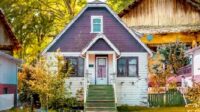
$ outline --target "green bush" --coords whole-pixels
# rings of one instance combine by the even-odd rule
[[[52,109],[56,110],[63,109],[73,109],[75,107],[76,108],[83,107],[83,102],[78,101],[77,98],[73,97],[65,99],[59,99],[55,100],[50,104],[49,108]]]

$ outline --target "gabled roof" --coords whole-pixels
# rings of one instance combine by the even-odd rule
[[[120,12],[118,15],[120,16],[118,17],[122,17],[126,14],[137,5],[143,1],[144,0],[134,0],[133,2],[121,11]],[[200,2],[198,2],[195,0],[185,0],[186,2],[194,7],[199,10],[200,10]]]
[[[87,47],[82,50],[81,54],[84,55],[96,42],[100,39],[106,40],[104,41],[115,51],[117,55],[120,55],[120,52],[110,40],[103,34],[97,34],[97,36],[89,43]]]
[[[135,40],[151,55],[152,55],[152,53],[150,49],[143,43],[141,41],[138,36],[138,34],[137,34],[127,27],[121,20],[118,16],[118,15],[113,12],[105,3],[98,3],[100,2],[96,3],[92,2],[92,3],[87,4],[79,14],[70,22],[58,36],[46,47],[42,53],[43,54],[47,52],[61,37],[68,29],[69,31],[69,29],[78,19],[86,10],[86,9],[91,8],[98,8],[102,7],[107,9],[114,17],[127,31],[131,34],[134,39],[135,37]]]
[[[6,18],[4,14],[2,9],[0,9],[0,20],[4,27],[8,35],[8,36],[13,43],[13,45],[14,49],[18,49],[21,48],[21,47],[16,37],[12,31],[11,27]]]
[[[22,62],[22,60],[18,59],[17,59],[13,57],[12,56],[0,51],[0,58],[1,56],[16,63],[17,64],[21,64]]]

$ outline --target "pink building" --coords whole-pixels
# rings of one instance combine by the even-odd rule
[[[191,75],[192,82],[199,83],[200,83],[200,46],[198,47],[196,47],[187,51],[186,54],[188,56],[192,57],[192,60],[191,71],[192,77]]]

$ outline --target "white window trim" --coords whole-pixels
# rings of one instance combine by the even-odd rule
[[[91,16],[91,33],[103,33],[103,16]],[[95,18],[101,19],[101,31],[99,32],[94,32],[93,29],[93,19],[97,19]]]

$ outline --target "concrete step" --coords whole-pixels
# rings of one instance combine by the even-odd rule
[[[115,107],[115,102],[87,102],[86,106],[89,107],[98,107],[96,106],[101,107]]]
[[[116,111],[116,108],[114,107],[86,107],[86,112],[91,111],[95,111],[99,112],[104,111]]]

